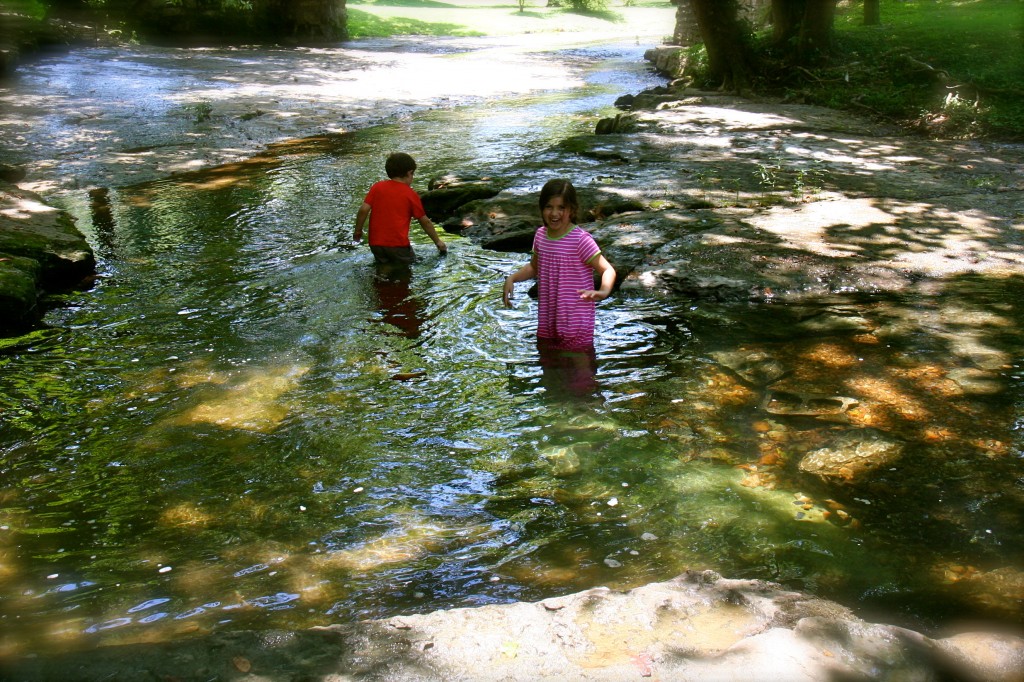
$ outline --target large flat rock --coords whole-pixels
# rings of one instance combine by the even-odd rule
[[[0,183],[0,332],[20,326],[38,314],[37,301],[43,292],[72,286],[95,271],[95,259],[91,248],[69,214],[46,204],[38,194]]]
[[[690,572],[670,581],[650,584],[625,592],[599,588],[534,603],[518,603],[449,610],[293,632],[232,632],[166,643],[128,645],[13,662],[8,669],[14,680],[166,679],[329,680],[532,682],[539,680],[586,680],[616,682],[635,679],[764,682],[820,682],[824,680],[950,680],[1006,682],[1024,677],[1024,639],[1000,633],[968,632],[937,640],[898,626],[866,622],[835,603],[759,581],[725,579],[712,572]]]

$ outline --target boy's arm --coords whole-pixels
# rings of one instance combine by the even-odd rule
[[[353,240],[358,243],[362,241],[363,233],[363,228],[367,218],[371,210],[371,205],[365,202],[360,207],[357,212],[355,228],[353,236]]]
[[[536,272],[535,261],[532,256],[530,261],[505,279],[503,290],[503,302],[506,307],[511,307],[511,298],[514,288],[515,283],[536,278]]]
[[[591,267],[600,275],[601,283],[600,289],[596,290],[581,290],[579,293],[581,299],[596,301],[602,300],[606,298],[610,295],[616,279],[616,273],[613,267],[602,254],[598,254],[591,262]]]
[[[444,241],[440,239],[433,223],[428,217],[424,216],[417,219],[421,227],[427,235],[431,238],[439,252],[439,253],[443,255],[447,253],[447,246]]]

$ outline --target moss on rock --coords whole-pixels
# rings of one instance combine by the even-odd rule
[[[22,327],[39,313],[37,303],[43,291],[63,289],[74,285],[95,272],[95,259],[91,248],[85,238],[77,229],[70,215],[46,204],[37,194],[4,183],[0,188],[0,333]]]

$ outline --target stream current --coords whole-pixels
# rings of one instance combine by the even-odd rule
[[[101,259],[98,284],[48,313],[46,328],[7,348],[1,357],[0,621],[8,654],[95,643],[147,641],[226,628],[292,628],[456,607],[539,599],[600,585],[625,588],[708,567],[728,576],[768,579],[834,599],[868,615],[928,627],[964,614],[1015,618],[1021,606],[1006,603],[990,612],[956,590],[963,575],[1010,565],[1021,552],[1019,531],[995,480],[1012,487],[1020,452],[943,471],[956,484],[920,488],[894,484],[888,499],[834,495],[780,478],[778,485],[749,485],[750,466],[769,457],[764,442],[780,429],[744,397],[745,388],[714,359],[756,338],[787,343],[776,311],[743,305],[671,303],[636,293],[618,295],[599,305],[595,373],[581,392],[576,376],[542,367],[533,341],[534,303],[521,291],[513,310],[500,307],[501,282],[526,256],[491,252],[450,234],[445,258],[414,228],[419,260],[406,280],[377,278],[368,249],[331,248],[337,238],[350,236],[354,212],[393,148],[411,152],[420,164],[416,189],[434,172],[477,164],[495,173],[593,125],[619,95],[655,85],[636,46],[608,46],[547,57],[572,59],[573,87],[402,114],[383,124],[291,146],[245,162],[109,190],[101,211],[85,191],[65,191],[54,198],[77,217]],[[1012,397],[992,407],[994,422],[1013,412]],[[835,508],[848,509],[849,524],[826,521]],[[890,351],[921,356],[936,351],[923,347]],[[707,416],[706,429],[693,430],[694,414]],[[1004,440],[1016,444],[1013,426],[1004,423]]]

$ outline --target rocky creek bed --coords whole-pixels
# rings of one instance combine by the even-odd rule
[[[570,176],[582,190],[594,233],[619,271],[622,289],[642,289],[667,298],[759,305],[782,303],[812,345],[839,333],[860,337],[869,362],[871,347],[922,332],[947,341],[950,361],[919,379],[935,403],[980,400],[1005,389],[1005,375],[1021,355],[1021,348],[995,348],[980,336],[1015,317],[1017,303],[1007,300],[1005,311],[964,307],[962,294],[983,281],[997,281],[1016,291],[1024,271],[1024,147],[982,142],[941,142],[912,138],[853,115],[795,104],[750,101],[723,94],[664,88],[625,100],[621,116],[602,125],[606,133],[576,136],[497,176],[487,167],[469,162],[435,181],[427,200],[444,228],[492,249],[523,250],[535,224],[534,196],[537,173]],[[140,644],[10,662],[9,679],[137,679],[456,679],[479,680],[590,679],[820,680],[824,679],[1013,680],[1024,676],[1024,642],[1019,631],[978,628],[955,635],[930,637],[891,625],[868,623],[838,604],[769,584],[698,573],[624,592],[599,589],[539,602],[462,609],[298,632],[226,633],[168,643]],[[799,366],[799,356],[751,346],[719,360],[763,401],[767,415],[824,416],[848,427],[826,443],[808,435],[799,469],[833,486],[871,485],[872,475],[886,465],[905,439],[965,442],[984,457],[1010,462],[1018,456],[1005,440],[986,438],[985,424],[972,425],[969,410],[956,425],[900,418],[929,405],[864,385],[855,397]],[[950,566],[951,580],[977,585],[979,598],[1018,612],[1024,596],[1024,568],[1010,563],[985,572]],[[88,186],[88,174],[61,176],[57,159],[36,159],[21,190],[8,190],[5,219],[17,221],[28,190],[53,191],[72,177]],[[182,148],[162,143],[131,155],[131,178],[204,164],[181,156]],[[750,471],[746,485],[770,485],[779,472],[770,442],[801,436],[765,421],[766,454]],[[259,141],[321,131],[323,111],[312,116],[281,116]],[[201,155],[210,162],[248,155],[251,146],[228,151],[239,127],[224,126],[225,146],[217,146],[217,133],[207,134]],[[850,304],[876,296],[884,310],[870,319]],[[700,405],[679,416],[700,438]],[[103,141],[88,144],[93,159],[105,158]],[[859,360],[836,356],[825,359],[838,368]],[[920,302],[910,307],[890,301],[910,295]],[[1019,485],[1005,494],[1021,497]]]

